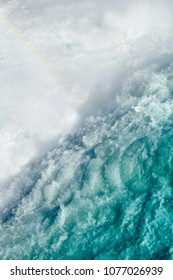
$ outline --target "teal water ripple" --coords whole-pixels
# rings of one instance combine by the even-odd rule
[[[103,112],[98,116],[90,117],[81,130],[72,136],[60,147],[51,150],[41,162],[30,170],[29,175],[18,178],[21,184],[26,184],[30,178],[28,193],[21,195],[15,205],[8,206],[5,218],[1,221],[0,232],[0,259],[173,259],[173,246],[172,242],[173,230],[173,113],[172,89],[170,85],[170,73],[165,72],[166,82],[165,87],[159,85],[156,89],[151,89],[156,80],[147,82],[142,95],[136,97],[134,105],[118,117],[116,109],[105,116]],[[130,92],[128,96],[135,96],[135,92]]]

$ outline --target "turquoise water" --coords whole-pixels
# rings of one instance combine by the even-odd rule
[[[56,147],[47,153],[40,162],[34,163],[15,178],[13,183],[19,186],[20,191],[16,199],[9,203],[1,215],[0,236],[0,259],[155,259],[173,259],[173,245],[172,241],[173,233],[173,101],[172,97],[173,87],[173,70],[171,64],[159,69],[151,70],[148,75],[144,75],[145,71],[136,77],[119,92],[114,95],[110,104],[86,119],[76,133],[68,137],[61,146]]]

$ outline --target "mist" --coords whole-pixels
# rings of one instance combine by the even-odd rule
[[[89,1],[53,1],[1,1],[0,6],[0,91],[0,180],[2,184],[17,174],[27,165],[65,137],[68,133],[72,133],[81,127],[87,117],[97,114],[113,103],[117,103],[117,112],[132,105],[133,101],[128,100],[126,95],[122,95],[124,85],[128,84],[135,72],[143,71],[151,67],[155,67],[164,61],[169,59],[172,54],[172,36],[173,22],[171,13],[173,6],[172,1],[103,1],[99,0]]]

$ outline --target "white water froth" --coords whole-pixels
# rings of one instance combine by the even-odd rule
[[[58,141],[60,137],[76,130],[82,125],[85,118],[90,115],[97,115],[99,111],[116,107],[117,115],[132,107],[136,103],[136,98],[130,95],[130,87],[136,83],[142,83],[143,75],[149,76],[154,69],[169,62],[172,56],[172,28],[171,1],[155,1],[142,3],[133,0],[130,4],[125,1],[112,1],[108,3],[104,1],[48,1],[40,2],[15,0],[17,1],[1,1],[0,14],[0,30],[1,36],[0,47],[1,51],[0,58],[0,95],[1,99],[0,106],[0,179],[1,185],[0,189],[3,199],[0,200],[0,209],[4,209],[11,201],[20,197],[21,193],[27,191],[27,183],[24,187],[14,182],[4,189],[4,183],[20,172],[28,164],[40,156]],[[157,89],[164,80],[164,74],[155,83]],[[135,107],[138,111],[142,110],[143,103]]]

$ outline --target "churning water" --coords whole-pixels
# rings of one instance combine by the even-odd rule
[[[138,14],[143,12],[144,20],[140,22],[140,15],[134,20],[134,7],[129,5],[126,10],[115,1],[108,6],[101,1],[94,1],[95,7],[87,1],[68,4],[64,1],[58,6],[52,1],[53,9],[50,1],[43,7],[29,2],[21,11],[20,22],[24,22],[25,32],[34,38],[38,38],[38,44],[41,48],[48,35],[46,28],[50,30],[55,22],[60,29],[52,31],[55,37],[47,43],[45,53],[49,51],[49,63],[59,70],[62,66],[61,74],[69,76],[63,79],[66,89],[58,88],[65,94],[52,94],[47,92],[55,92],[55,78],[48,82],[46,89],[42,83],[39,88],[31,73],[31,95],[27,85],[15,82],[19,79],[13,77],[14,91],[22,87],[22,93],[15,96],[13,104],[19,110],[13,111],[11,105],[3,104],[3,108],[10,108],[8,114],[2,114],[2,121],[6,120],[6,126],[2,124],[1,137],[7,133],[12,142],[14,150],[13,154],[6,153],[4,157],[12,165],[18,164],[16,169],[10,169],[8,164],[2,177],[0,207],[0,259],[173,259],[173,81],[173,39],[170,30],[171,21],[164,22],[164,26],[158,27],[159,19],[152,20],[149,26],[148,20],[153,16],[147,14],[147,1],[145,7],[138,6]],[[34,34],[37,30],[35,23],[44,25],[38,9],[42,9],[48,16],[43,34]],[[17,15],[20,1],[8,2],[7,10]],[[57,66],[51,62],[56,54],[56,46],[62,57],[58,58],[61,64]],[[9,103],[11,92],[7,86],[3,85],[6,96],[2,96]],[[29,23],[22,18],[30,9],[33,13]],[[37,64],[30,59],[29,66],[24,69],[25,74]],[[40,82],[46,75],[54,76],[49,66],[49,73],[41,73]],[[12,120],[6,119],[11,110],[15,115]],[[39,155],[35,155],[36,142],[40,146]],[[169,11],[165,6],[164,10],[169,20]],[[19,72],[19,64],[12,73]],[[13,151],[9,143],[5,149]],[[18,29],[20,37],[24,36],[22,31]],[[39,66],[34,75],[39,75]],[[23,162],[21,153],[26,154]],[[64,138],[57,141],[62,133]],[[12,79],[7,73],[5,78]],[[16,132],[15,140],[11,135]],[[26,57],[26,49],[22,55]],[[24,121],[20,121],[23,113]],[[50,22],[53,14],[54,21]],[[15,127],[14,132],[10,127]],[[56,12],[59,18],[55,17]]]

